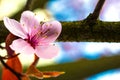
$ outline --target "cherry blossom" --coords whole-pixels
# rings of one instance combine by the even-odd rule
[[[57,55],[57,54],[59,50],[59,48],[52,43],[57,39],[61,32],[62,26],[61,28],[61,24],[60,22],[55,20],[46,22],[43,22],[41,23],[38,18],[33,12],[29,11],[24,11],[21,16],[20,21],[20,22],[17,21],[13,19],[7,18],[9,17],[4,17],[4,19],[3,20],[6,27],[12,34],[20,38],[17,38],[19,39],[14,40],[10,46],[11,49],[18,53],[31,54],[36,54],[38,57],[43,58],[51,58]]]

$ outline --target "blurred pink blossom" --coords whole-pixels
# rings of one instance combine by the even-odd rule
[[[43,58],[51,58],[57,55],[57,54],[59,50],[60,49],[56,46],[50,43],[53,43],[57,38],[60,34],[61,32],[62,26],[61,28],[61,23],[57,21],[52,21],[41,23],[40,22],[37,17],[33,12],[29,11],[24,11],[21,16],[20,23],[17,21],[13,19],[9,19],[8,17],[4,17],[4,23],[6,27],[10,32],[16,36],[20,37],[19,38],[13,41],[11,45],[10,44],[10,48],[14,50],[15,52],[20,53],[31,54],[35,53],[38,57]]]

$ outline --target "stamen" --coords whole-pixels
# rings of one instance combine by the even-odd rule
[[[29,17],[26,17],[27,20],[29,20]]]
[[[50,27],[52,27],[52,24],[50,24]]]
[[[43,38],[47,38],[49,36],[44,35],[46,36],[43,36]]]
[[[49,31],[48,29],[47,32],[46,30],[43,34],[43,32],[39,33],[37,33],[37,35],[42,37],[43,39],[48,37],[47,34]]]
[[[46,20],[44,17],[44,22]]]
[[[38,27],[34,26],[34,30],[35,29]]]
[[[46,24],[46,27],[48,27],[48,24]]]
[[[59,33],[55,32],[56,35],[59,35],[57,34]]]
[[[38,31],[37,35],[40,36],[41,35],[41,31]]]
[[[40,24],[43,25],[44,23],[45,22],[41,21]]]
[[[50,29],[49,29],[45,31],[44,34],[45,36],[49,31],[50,33]]]

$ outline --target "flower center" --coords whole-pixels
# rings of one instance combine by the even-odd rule
[[[32,35],[28,34],[28,39],[25,40],[35,49],[36,46],[43,45],[44,41],[47,37],[52,35],[54,31],[52,31],[51,33],[50,28],[44,30],[40,30],[38,29],[36,33],[36,31],[32,33],[35,35]],[[47,26],[47,25],[46,24],[46,26]],[[37,34],[34,34],[35,33]],[[41,42],[42,42],[42,43],[41,44]]]
[[[35,48],[38,44],[38,40],[34,38],[36,37],[34,36],[32,37],[28,35],[28,39],[25,40],[28,42],[35,50]]]

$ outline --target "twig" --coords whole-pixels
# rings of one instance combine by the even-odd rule
[[[6,48],[0,45],[1,50],[2,49],[4,49]]]
[[[0,56],[0,60],[3,59],[10,59],[15,57],[19,55],[19,53],[15,55],[9,57],[9,55],[5,56],[4,57]]]
[[[15,18],[13,19],[19,20],[22,12],[26,10],[30,10],[31,2],[34,0],[27,0],[25,7],[22,9],[17,13],[10,18]]]
[[[88,21],[93,20],[97,20],[97,18],[98,18],[103,5],[105,1],[106,0],[99,0],[93,12],[94,13],[92,13],[84,20],[90,20]]]
[[[0,59],[1,62],[4,66],[6,68],[12,72],[18,79],[19,80],[21,80],[21,76],[23,75],[15,71],[4,62],[3,59]],[[1,56],[0,55],[0,57],[1,57]]]
[[[34,55],[34,60],[32,64],[30,65],[36,66],[39,60],[39,57],[36,55]]]
[[[94,19],[97,19],[99,16],[101,10],[104,4],[105,0],[99,0],[97,4],[93,13],[92,14],[94,17]]]
[[[97,18],[98,18],[103,5],[105,1],[106,0],[99,0],[92,14],[91,12],[88,17],[84,20],[83,20],[85,25],[88,25],[89,31],[90,29],[90,34],[94,33],[93,32],[93,28],[95,24],[96,25]],[[93,34],[92,36],[94,36]]]
[[[31,2],[34,0],[27,0],[26,4],[24,8],[24,10],[30,10]]]

